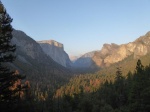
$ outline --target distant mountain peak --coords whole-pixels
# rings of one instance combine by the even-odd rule
[[[74,62],[81,56],[71,56],[73,55],[69,56],[70,60],[73,62]]]

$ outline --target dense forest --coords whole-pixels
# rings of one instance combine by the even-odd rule
[[[60,111],[67,112],[75,111],[76,112],[146,112],[150,111],[150,104],[149,100],[150,96],[150,65],[145,67],[142,64],[140,60],[138,60],[137,63],[135,71],[133,73],[129,72],[128,71],[127,77],[122,76],[122,72],[120,67],[118,67],[113,82],[112,80],[108,80],[102,76],[101,80],[96,81],[92,83],[92,79],[88,81],[90,81],[90,86],[87,87],[86,83],[81,83],[83,85],[80,85],[80,89],[76,89],[78,83],[76,83],[83,80],[75,79],[73,80],[77,82],[72,85],[66,85],[63,90],[63,88],[58,91],[57,92],[56,96],[55,96],[57,100],[55,105],[59,105],[59,108],[55,107],[56,108],[56,112]],[[83,81],[84,82],[84,78]]]
[[[149,59],[150,53],[138,59],[133,60],[132,56],[129,57],[118,63],[114,64],[109,67],[101,69],[101,70],[95,73],[80,74],[70,77],[69,76],[66,81],[63,77],[59,77],[57,81],[50,79],[51,83],[46,85],[42,88],[42,83],[44,83],[44,80],[33,84],[32,81],[22,81],[26,77],[20,74],[18,70],[12,70],[9,65],[9,63],[13,63],[16,58],[15,54],[16,46],[11,43],[11,39],[13,38],[12,33],[13,29],[11,25],[12,19],[7,13],[4,7],[0,1],[0,111],[3,112],[150,112],[150,68]],[[43,77],[38,75],[32,79],[36,79],[36,77]],[[49,84],[55,84],[53,87]],[[41,72],[42,75],[42,69]]]
[[[67,84],[63,86],[54,93],[50,92],[46,92],[48,90],[45,90],[45,93],[41,93],[41,94],[36,91],[35,91],[37,95],[36,97],[35,95],[30,93],[24,100],[21,100],[18,108],[24,112],[32,111],[37,112],[146,112],[150,111],[150,100],[149,102],[150,94],[150,65],[146,66],[142,66],[141,60],[138,60],[133,73],[129,71],[126,77],[122,75],[122,68],[120,67],[116,68],[116,72],[114,75],[113,80],[104,76],[101,76],[101,78],[98,78],[97,81],[92,81],[92,78],[87,81],[86,82],[84,76],[85,77],[89,77],[84,75],[83,75],[78,78],[72,78],[70,83]],[[93,73],[93,77],[96,76]],[[78,85],[79,83],[80,81],[80,85]],[[89,86],[88,83],[84,83],[89,82]]]

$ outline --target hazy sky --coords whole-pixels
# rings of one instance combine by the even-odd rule
[[[31,37],[36,40],[50,40],[52,39],[64,44],[65,51],[71,55],[77,55],[85,53],[94,50],[100,50],[104,43],[115,43],[120,44],[130,42],[134,40],[140,36],[145,34],[148,31],[150,31],[150,0],[1,0],[6,8],[11,17],[14,19],[12,24],[15,29],[21,30]]]

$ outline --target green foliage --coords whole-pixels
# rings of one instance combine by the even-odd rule
[[[14,70],[10,69],[9,64],[13,62],[14,61],[16,57],[14,54],[15,50],[16,50],[16,46],[11,43],[12,37],[13,37],[12,34],[13,29],[11,25],[12,19],[6,11],[6,10],[2,3],[0,1],[0,109],[4,112],[9,112],[13,111],[17,109],[18,105],[20,105],[20,100],[23,95],[23,90],[26,90],[27,87],[21,83],[21,79],[24,79],[25,77],[26,76],[21,76],[17,70],[13,71]]]
[[[11,88],[14,84],[16,80],[17,81],[19,78],[19,76],[17,76],[16,77],[15,72],[10,71],[8,67],[7,68],[5,64],[8,62],[12,62],[15,58],[15,55],[14,57],[13,53],[15,50],[15,45],[11,45],[10,40],[11,42],[12,37],[12,33],[11,35],[12,30],[12,26],[9,24],[13,21],[12,20],[8,14],[7,14],[5,9],[3,5],[1,4],[0,3],[1,10],[0,16],[1,14],[0,21],[0,101],[8,101],[13,100],[12,98],[14,97],[12,97],[16,92],[17,90],[15,89],[14,91],[10,90],[10,86]]]
[[[80,76],[76,77],[73,79],[71,79],[71,81],[68,85],[67,84],[65,89],[61,88],[60,90],[59,88],[59,95],[56,97],[59,97],[59,103],[59,107],[60,111],[81,112],[146,112],[150,111],[150,100],[149,102],[150,96],[150,65],[145,67],[142,65],[141,60],[137,60],[137,66],[135,67],[135,71],[134,73],[128,72],[127,76],[126,77],[122,76],[122,72],[120,68],[117,68],[116,77],[113,83],[109,79],[104,82],[100,84],[102,85],[98,87],[96,91],[90,90],[92,91],[85,91],[86,89],[85,88],[88,84],[83,81],[85,81],[84,76]],[[80,88],[79,92],[80,93],[76,92],[75,86],[81,86],[77,83],[80,82],[80,84],[83,84],[81,90]],[[64,110],[64,106],[61,105],[65,105],[66,103],[67,105]],[[55,105],[57,105],[58,103],[56,100]],[[88,90],[92,89],[92,88],[89,84],[90,89]],[[71,82],[76,81],[73,83]],[[65,91],[70,91],[68,92]]]
[[[13,108],[20,107],[14,110],[16,111],[37,112],[146,112],[150,111],[150,65],[145,67],[144,66],[149,64],[150,54],[148,54],[138,59],[133,59],[133,55],[127,58],[122,61],[112,65],[109,67],[104,68],[99,71],[95,73],[91,73],[82,75],[78,75],[70,79],[69,73],[65,72],[65,69],[62,69],[55,64],[49,65],[51,64],[44,64],[38,63],[36,59],[34,60],[27,56],[25,57],[31,64],[26,63],[22,63],[16,59],[15,65],[19,67],[24,74],[31,74],[27,77],[32,81],[32,89],[26,97],[23,101],[19,101]],[[11,77],[14,72],[9,71],[6,66],[5,62],[11,62],[15,59],[13,53],[15,51],[16,47],[10,44],[10,40],[13,38],[11,34],[12,30],[10,23],[11,23],[11,19],[4,10],[0,12],[4,14],[6,18],[0,19],[0,82],[0,89],[2,90],[4,86],[6,91],[7,95],[0,91],[0,100],[3,101],[7,99],[12,98],[12,94],[8,88],[14,84],[9,82],[11,80],[15,81],[21,77],[18,76]],[[5,102],[0,102],[1,108],[7,106]],[[6,78],[6,77],[10,79],[6,83],[2,84]],[[4,8],[1,4],[0,10]],[[58,89],[56,91],[54,90],[59,87],[61,87]],[[69,79],[69,83],[65,84]],[[121,66],[123,68],[118,68]],[[64,84],[64,86],[60,86]],[[15,90],[16,92],[19,90]],[[143,63],[142,65],[141,60]],[[57,69],[60,68],[61,70]]]

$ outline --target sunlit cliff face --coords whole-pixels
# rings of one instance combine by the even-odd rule
[[[70,67],[71,66],[71,62],[68,55],[64,50],[64,48],[63,44],[60,43],[54,40],[42,40],[44,41],[40,41],[38,42],[42,48],[45,53],[49,56],[56,62],[65,67]]]
[[[150,51],[150,32],[147,33],[143,36],[142,36],[133,42],[127,43],[128,44],[117,45],[119,46],[115,45],[115,46],[111,44],[104,44],[104,45],[101,51],[94,55],[93,58],[94,62],[99,66],[108,65],[121,61],[131,55],[133,55],[135,60],[136,59],[137,59],[149,53]]]

